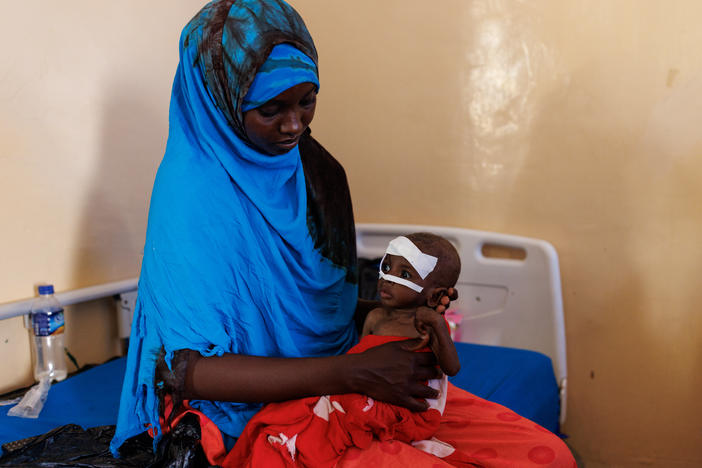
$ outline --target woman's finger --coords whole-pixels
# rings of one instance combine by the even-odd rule
[[[410,395],[415,398],[428,399],[432,399],[437,398],[439,393],[437,390],[430,387],[426,385],[420,384],[415,384],[410,387]]]
[[[420,399],[414,398],[410,396],[406,396],[398,402],[399,405],[404,407],[414,412],[419,412],[427,410],[430,407],[423,397]]]
[[[422,368],[428,368],[436,366],[437,364],[436,356],[431,352],[418,352],[414,354],[414,367],[415,371]]]
[[[414,376],[417,381],[425,381],[433,379],[438,379],[442,378],[444,374],[439,367],[435,366],[428,366],[430,367],[425,367],[417,369]]]

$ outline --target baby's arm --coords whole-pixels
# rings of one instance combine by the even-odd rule
[[[448,327],[442,315],[438,313],[433,309],[426,307],[418,307],[415,317],[415,326],[424,343],[428,345],[435,355],[439,364],[443,372],[450,376],[457,374],[460,369],[460,363],[454,343],[450,336]]]

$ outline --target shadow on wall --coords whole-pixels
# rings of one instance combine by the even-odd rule
[[[85,201],[76,238],[72,283],[83,287],[139,276],[150,195],[156,170],[164,152],[167,133],[167,109],[160,111],[155,109],[148,93],[132,84],[116,83],[106,87],[99,151],[96,160],[92,181],[85,194]],[[67,340],[69,347],[81,365],[90,362],[101,362],[118,352],[115,307],[111,298],[70,308],[67,312]]]
[[[555,82],[555,88],[532,105],[539,110],[530,129],[531,147],[524,167],[514,185],[515,203],[510,205],[508,215],[524,234],[548,239],[558,249],[562,277],[568,351],[568,419],[562,431],[569,436],[569,443],[588,465],[615,461],[631,450],[632,428],[627,426],[638,397],[630,394],[635,376],[641,370],[631,359],[642,351],[633,342],[645,333],[636,317],[641,308],[642,285],[627,247],[631,243],[632,218],[623,205],[626,193],[619,170],[612,170],[613,161],[605,162],[608,157],[617,158],[611,153],[630,154],[633,150],[612,142],[617,131],[592,124],[585,107],[594,105],[590,97],[580,99],[577,92]],[[563,119],[563,115],[582,116],[582,120]]]
[[[591,466],[637,466],[642,465],[695,466],[702,458],[699,448],[699,423],[689,415],[699,413],[700,364],[699,317],[700,289],[693,284],[699,281],[699,255],[689,255],[702,229],[698,210],[699,192],[699,163],[685,162],[670,152],[647,148],[639,141],[636,124],[644,126],[650,109],[630,109],[630,119],[612,113],[618,104],[604,87],[584,86],[556,87],[537,102],[539,110],[531,129],[532,146],[515,184],[516,202],[508,207],[509,215],[523,234],[546,238],[554,244],[560,255],[568,346],[569,380],[568,421],[563,429],[572,445]],[[584,63],[583,69],[573,71],[574,83],[598,83],[589,74],[598,68]],[[674,165],[667,175],[661,176],[661,163]],[[659,165],[641,164],[646,159],[660,161]],[[669,133],[667,137],[675,141],[676,133]]]

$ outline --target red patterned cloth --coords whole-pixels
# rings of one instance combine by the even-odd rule
[[[191,412],[200,417],[203,447],[210,463],[224,467],[343,467],[350,468],[374,466],[406,468],[413,467],[550,467],[577,468],[569,450],[559,438],[542,427],[498,404],[479,398],[448,383],[439,399],[445,399],[445,406],[440,402],[426,412],[414,413],[404,408],[375,401],[363,395],[351,394],[308,398],[267,405],[251,419],[233,449],[227,454],[220,432],[206,416],[190,408],[178,416]],[[386,342],[407,338],[369,336],[349,352],[359,352]]]
[[[457,466],[472,466],[462,462],[461,454],[453,448],[437,440],[431,440],[439,426],[446,399],[446,378],[429,383],[437,388],[442,386],[438,400],[430,400],[430,409],[417,413],[404,408],[376,401],[364,395],[350,394],[314,397],[267,405],[251,419],[227,460],[233,462],[231,466],[272,467],[306,466],[324,468],[330,468],[336,465],[350,447],[369,449],[374,441],[397,441],[409,444],[424,441],[421,448],[452,459]],[[408,339],[404,337],[393,337],[368,335],[348,353],[358,353],[387,342]]]

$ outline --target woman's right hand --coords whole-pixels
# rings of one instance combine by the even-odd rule
[[[430,379],[440,378],[443,374],[436,366],[437,362],[433,353],[427,352],[411,352],[411,348],[416,346],[420,339],[414,339],[387,343],[370,349],[362,353],[349,355],[353,359],[349,373],[350,385],[354,392],[364,394],[376,400],[405,407],[413,411],[422,411],[428,408],[425,398],[437,398],[437,391],[427,386],[425,382]]]

